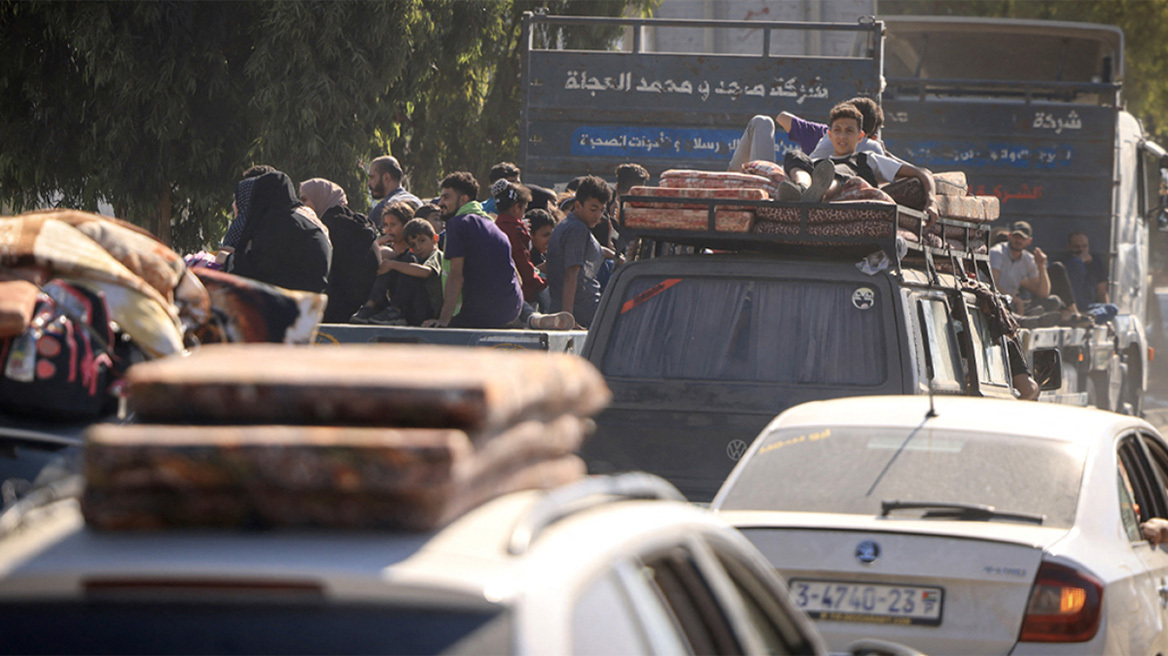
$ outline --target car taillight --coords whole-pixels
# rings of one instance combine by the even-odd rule
[[[1020,642],[1082,642],[1092,639],[1097,632],[1101,617],[1103,590],[1103,584],[1092,576],[1078,569],[1045,561],[1039,568],[1021,628]]]

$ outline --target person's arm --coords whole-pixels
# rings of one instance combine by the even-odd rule
[[[378,268],[378,275],[395,270],[408,276],[426,279],[435,273],[433,269],[424,266],[420,264],[393,260],[381,262]]]
[[[574,300],[577,284],[578,276],[581,270],[581,265],[576,265],[565,268],[561,300],[562,311],[573,312],[574,306]]]
[[[1043,251],[1039,248],[1035,248],[1033,253],[1034,261],[1037,271],[1037,275],[1025,279],[1020,282],[1020,287],[1028,290],[1035,295],[1036,298],[1045,298],[1050,295],[1050,281],[1046,266],[1047,261],[1047,257]]]
[[[423,327],[446,327],[450,324],[462,290],[464,279],[464,257],[450,258],[450,271],[445,282],[444,302],[438,319],[430,319],[423,322]]]
[[[896,174],[895,178],[913,177],[919,180],[926,194],[926,204],[924,210],[927,217],[926,227],[931,227],[939,218],[937,203],[935,196],[935,188],[932,176],[924,170],[907,163],[902,163]]]
[[[1153,547],[1168,541],[1168,520],[1161,518],[1151,518],[1140,525],[1141,532],[1143,537],[1150,542]]]
[[[775,120],[778,125],[781,126],[784,131],[790,132],[793,120],[796,116],[788,112],[782,112],[777,115]]]

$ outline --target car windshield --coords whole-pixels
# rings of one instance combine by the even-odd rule
[[[1017,435],[991,435],[975,432],[937,431],[926,428],[848,427],[824,426],[777,430],[766,436],[724,496],[719,508],[730,510],[767,510],[882,515],[884,502],[931,502],[935,513],[942,504],[975,504],[993,507],[1000,512],[1045,515],[1042,526],[1069,527],[1073,524],[1085,458],[1084,446]],[[892,509],[888,517],[919,518],[930,512],[929,508]],[[1013,521],[1008,517],[991,517],[991,521]]]
[[[605,376],[623,378],[715,380],[773,383],[872,386],[882,384],[887,378],[886,350],[882,319],[888,303],[876,285],[819,281],[696,277],[674,278],[642,277],[629,284],[602,365]]]
[[[511,652],[505,612],[424,609],[368,604],[326,604],[158,603],[116,603],[94,601],[69,603],[0,603],[0,616],[5,618],[0,637],[0,653],[43,654],[76,653],[99,654],[377,654],[504,653]]]

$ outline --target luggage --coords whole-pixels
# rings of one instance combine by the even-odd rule
[[[611,396],[599,373],[588,362],[570,355],[411,345],[345,345],[321,349],[259,345],[206,346],[188,357],[135,364],[128,374],[130,402],[142,424],[93,426],[87,434],[84,465],[88,482],[82,505],[87,523],[100,531],[173,527],[273,527],[431,530],[495,496],[522,489],[554,487],[584,476],[584,463],[574,454],[593,425],[588,416],[600,410]]]
[[[681,169],[671,169],[662,173],[660,177],[660,183],[662,187],[680,188],[741,189],[760,189],[765,191],[773,197],[777,196],[774,183],[767,177],[742,173],[719,171],[708,171]]]
[[[495,430],[527,418],[548,419],[567,413],[589,416],[607,404],[610,394],[600,374],[584,360],[566,355],[419,345],[339,345],[325,349],[299,348],[267,344],[237,345],[207,345],[185,358],[171,358],[141,363],[131,368],[126,376],[132,408],[143,422],[223,424],[282,424],[459,428],[469,432]]]
[[[37,286],[27,281],[19,280],[0,281],[0,339],[13,337],[24,333],[32,319],[37,298],[39,292]]]
[[[703,231],[708,229],[708,209],[684,209],[636,207],[626,205],[623,211],[623,220],[626,226],[631,228],[638,227],[666,230],[680,230]],[[719,232],[750,232],[755,215],[751,207],[743,210],[717,209],[715,213],[715,230]],[[731,206],[721,206],[726,209]]]
[[[51,281],[36,295],[31,320],[20,334],[0,340],[0,413],[48,420],[75,421],[94,419],[113,412],[117,401],[108,389],[115,376],[114,334],[110,322],[109,311],[102,293],[60,281]]]

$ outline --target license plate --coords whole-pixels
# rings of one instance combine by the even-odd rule
[[[939,626],[942,622],[943,588],[906,585],[871,584],[837,581],[793,579],[788,583],[795,601],[812,619],[819,620],[887,624]]]

